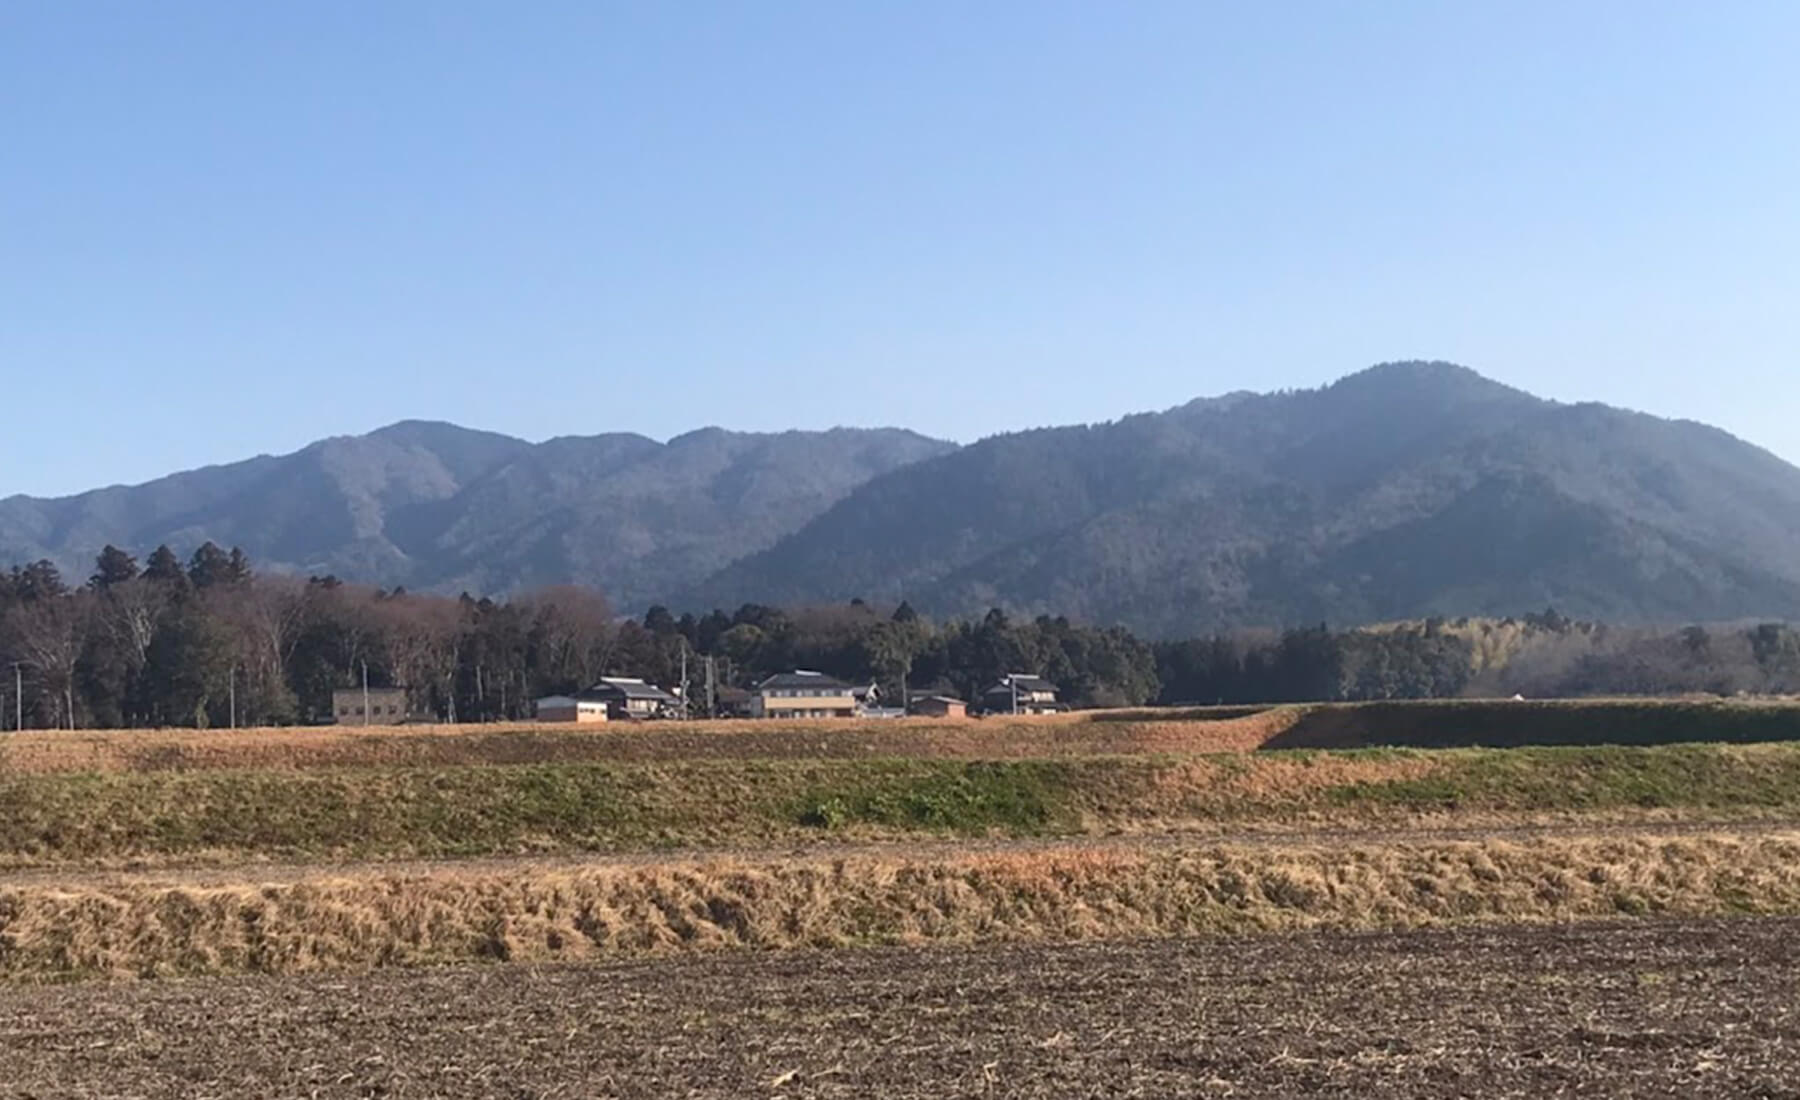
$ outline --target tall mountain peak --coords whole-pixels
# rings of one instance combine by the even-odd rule
[[[1554,604],[1566,613],[1607,619],[1660,621],[1800,615],[1800,471],[1720,432],[1603,406],[1560,406],[1443,361],[1382,363],[1320,389],[1211,399],[1103,425],[1001,436],[933,462],[879,476],[769,551],[747,557],[686,596],[686,605],[904,598],[919,609],[947,615],[1000,606],[1022,614],[1065,614],[1167,636],[1239,627],[1464,615],[1518,615]]]

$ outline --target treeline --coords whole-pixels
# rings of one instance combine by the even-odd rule
[[[1532,697],[1703,692],[1724,694],[1800,692],[1800,635],[1781,623],[1729,629],[1627,630],[1570,621],[1552,611],[1518,620],[1432,622],[1336,632],[1325,627],[1150,644],[1119,628],[1093,628],[1058,618],[1014,619],[997,610],[975,621],[929,622],[904,604],[890,610],[861,603],[789,610],[755,605],[695,617],[655,607],[641,619],[620,619],[598,592],[574,587],[552,588],[503,601],[385,591],[322,577],[259,576],[243,554],[207,543],[185,561],[161,546],[143,560],[108,546],[85,581],[71,584],[45,561],[0,574],[0,728],[273,725],[329,721],[332,690],[361,684],[407,687],[415,713],[454,722],[527,719],[536,697],[579,690],[606,675],[637,676],[669,687],[686,682],[698,715],[774,672],[801,667],[880,685],[889,702],[933,691],[971,699],[1009,670],[1044,675],[1076,706],[1393,699],[1524,694]]]
[[[1800,632],[1781,622],[1741,627],[1621,627],[1573,621],[1550,609],[1540,614],[1497,620],[1440,620],[1334,632],[1326,628],[1158,643],[1155,647],[1162,702],[1243,703],[1306,701],[1362,701],[1470,697],[1569,698],[1614,695],[1767,695],[1800,693]]]
[[[406,687],[415,713],[453,721],[528,719],[535,698],[589,687],[604,675],[636,676],[671,687],[686,679],[698,713],[776,671],[804,667],[880,684],[891,701],[907,692],[947,691],[970,697],[1010,670],[1049,675],[1077,705],[1124,705],[1152,700],[1159,690],[1152,649],[1122,630],[1086,628],[1056,618],[1014,623],[998,611],[975,623],[930,624],[904,606],[885,613],[861,604],[792,610],[747,605],[733,614],[675,617],[657,608],[640,620],[619,620],[601,594],[572,586],[548,589],[504,601],[383,591],[336,580],[255,575],[245,555],[207,543],[185,563],[161,546],[143,563],[109,546],[86,581],[72,586],[46,561],[0,573],[0,727],[119,727],[275,725],[329,720],[332,690],[361,684]]]

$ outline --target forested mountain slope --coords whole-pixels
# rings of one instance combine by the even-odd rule
[[[627,610],[703,577],[747,552],[773,544],[874,475],[951,449],[951,445],[899,430],[839,430],[758,435],[706,429],[661,444],[633,433],[561,438],[539,444],[439,423],[403,422],[363,436],[326,439],[293,454],[176,474],[143,485],[109,488],[61,499],[0,499],[0,563],[51,559],[71,578],[86,577],[99,550],[109,543],[141,553],[164,542],[184,555],[205,541],[243,548],[261,568],[411,588],[496,594],[542,584],[574,582],[597,586]]]
[[[625,612],[662,602],[680,609],[903,598],[934,614],[1048,613],[1170,637],[1232,628],[1524,613],[1553,606],[1568,615],[1617,623],[1800,617],[1800,470],[1717,429],[1594,405],[1547,402],[1446,363],[1395,363],[1373,368],[1314,391],[1230,395],[1107,423],[1000,435],[964,448],[894,429],[751,434],[705,429],[662,443],[629,432],[532,443],[443,424],[406,421],[364,436],[328,439],[299,451],[56,500],[0,500],[0,564],[48,558],[79,579],[108,542],[141,554],[164,542],[184,556],[205,540],[243,548],[260,568],[436,591],[498,594],[571,581],[600,588]]]
[[[906,599],[924,611],[969,612],[993,605],[1123,624],[1151,634],[1175,635],[1248,625],[1347,623],[1439,615],[1508,615],[1554,605],[1568,614],[1611,620],[1713,620],[1800,614],[1800,470],[1716,429],[1599,406],[1550,403],[1442,362],[1375,367],[1319,390],[1212,399],[1112,423],[1003,435],[872,480],[796,533],[685,594],[683,604],[792,603],[851,598]]]

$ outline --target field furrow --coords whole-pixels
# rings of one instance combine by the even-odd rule
[[[1765,919],[1610,923],[1353,934],[1332,933],[1054,945],[1019,944],[708,956],[557,967],[489,966],[284,978],[214,979],[13,989],[0,999],[0,1034],[9,1090],[39,1098],[112,1096],[390,1098],[525,1096],[891,1098],[1124,1096],[1477,1098],[1495,1100],[1594,1095],[1620,1100],[1792,1100],[1800,1073],[1800,921]]]

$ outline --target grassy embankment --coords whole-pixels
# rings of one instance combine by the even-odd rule
[[[0,979],[39,980],[74,977],[336,970],[483,960],[555,961],[726,949],[814,948],[883,943],[1055,940],[1333,928],[1402,928],[1451,924],[1562,921],[1651,914],[1705,916],[1800,912],[1800,834],[1733,836],[1566,838],[1522,844],[1503,841],[1245,849],[1224,844],[1171,850],[1054,850],[921,858],[899,855],[830,859],[706,860],[509,873],[451,868],[415,875],[366,870],[286,884],[194,885],[118,882],[79,886],[0,885]]]
[[[671,725],[601,731],[525,728],[26,734],[0,741],[0,978],[345,969],[477,959],[575,959],[715,948],[820,947],[859,943],[1067,938],[1561,920],[1634,914],[1800,913],[1800,797],[1800,707],[1632,702],[1568,704],[1432,704],[1110,713],[974,723]],[[1705,832],[1447,840],[1438,835],[1305,837],[1306,830],[1467,829],[1698,822]],[[308,867],[259,878],[258,863],[643,852],[642,859],[609,863]],[[814,843],[1000,837],[984,850],[913,847],[817,848]],[[1539,743],[1576,747],[1317,750],[1317,745]],[[693,856],[668,849],[771,845],[812,854]],[[141,876],[80,873],[107,867],[147,867]],[[1034,846],[1004,847],[1005,838],[1049,838]],[[1253,845],[1229,836],[1270,832]]]
[[[1379,750],[1017,760],[695,760],[660,763],[522,765],[480,767],[13,775],[0,780],[0,867],[251,862],[262,860],[445,858],[534,853],[566,853],[933,836],[1037,837],[1321,828],[1480,827],[1549,822],[1800,821],[1800,744],[1471,750]]]

